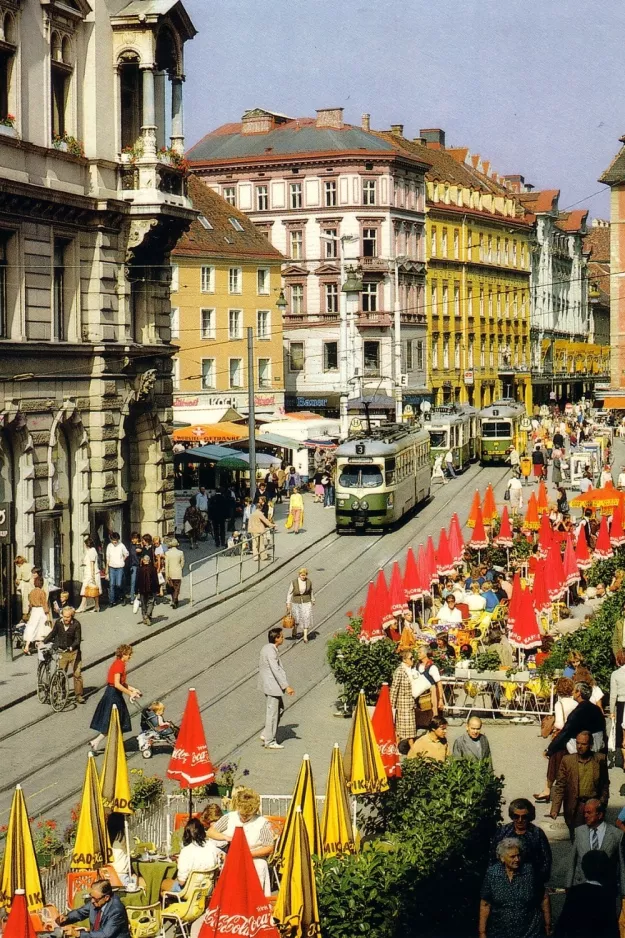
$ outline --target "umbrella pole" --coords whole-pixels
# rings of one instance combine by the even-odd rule
[[[191,819],[193,814],[193,802],[192,789],[193,788],[189,787],[189,800],[188,809],[189,819]]]
[[[128,820],[128,816],[126,813],[124,816],[124,823],[126,846],[127,852],[130,864],[131,851],[130,846],[130,840]]]

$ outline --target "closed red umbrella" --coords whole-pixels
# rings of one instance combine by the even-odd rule
[[[427,544],[425,549],[426,565],[428,584],[432,584],[438,580],[436,554],[432,537],[428,536]]]
[[[478,508],[478,510],[472,534],[469,542],[469,546],[474,549],[480,550],[488,547],[489,543],[485,530],[483,522],[481,508]]]
[[[210,899],[199,934],[199,938],[238,938],[242,935],[254,936],[254,938],[280,938],[280,934],[273,922],[271,905],[263,892],[243,828],[237,826],[227,853],[224,866]]]
[[[393,564],[389,590],[390,606],[392,612],[395,617],[403,616],[410,611],[408,606],[399,565],[396,560]]]
[[[565,550],[563,560],[565,584],[569,587],[580,580],[580,575],[575,554],[571,533],[567,534]]]
[[[547,491],[544,481],[540,480],[539,484],[537,498],[537,508],[539,515],[546,513],[548,513],[549,507]]]
[[[417,560],[417,567],[419,578],[420,587],[424,595],[430,595],[431,591],[431,583],[426,550],[421,544],[418,549]]]
[[[476,489],[473,499],[466,525],[471,528],[475,527],[478,514],[478,511],[481,511],[481,504],[479,490]]]
[[[382,628],[395,624],[395,618],[392,609],[390,596],[383,570],[380,568],[376,583],[377,608],[380,619],[380,624]]]
[[[491,482],[489,483],[486,490],[483,503],[482,512],[483,520],[485,524],[492,524],[493,520],[497,517],[497,511],[494,493]]]
[[[401,763],[396,739],[396,735],[388,683],[384,682],[381,689],[374,711],[371,722],[387,778],[401,778]]]
[[[456,572],[449,547],[447,536],[445,529],[441,529],[439,539],[438,547],[436,551],[437,565],[437,573],[439,577],[449,576]]]
[[[594,556],[599,559],[605,560],[614,556],[614,552],[610,540],[607,521],[607,518],[604,514],[601,519],[600,525],[594,552]]]
[[[539,559],[536,566],[532,590],[532,596],[536,610],[540,614],[547,613],[551,605],[551,601],[548,594],[545,571],[545,560]]]
[[[508,627],[511,628],[515,622],[516,614],[518,608],[520,595],[522,590],[520,577],[520,573],[517,571],[514,576],[512,586],[511,596],[508,608]]]
[[[614,508],[614,510],[610,527],[610,542],[613,547],[618,547],[625,544],[625,531],[623,530],[622,515],[622,510],[620,504]]]
[[[565,582],[564,569],[558,545],[554,544],[549,551],[545,563],[545,576],[547,592],[551,601],[554,602],[562,596],[567,587]]]
[[[589,550],[584,528],[581,528],[578,534],[575,550],[577,564],[579,569],[584,570],[589,569],[592,565],[593,562]]]
[[[515,618],[515,622],[509,634],[509,642],[516,647],[525,649],[532,648],[540,644],[542,640],[537,613],[530,590],[526,589],[521,591],[519,598],[519,603]]]
[[[464,542],[458,515],[454,513],[451,519],[448,538],[450,551],[453,563],[456,565],[462,564],[464,553]]]
[[[507,506],[504,506],[502,514],[501,523],[498,535],[495,537],[494,542],[499,546],[508,548],[512,547],[514,542],[513,533]]]
[[[408,599],[414,601],[420,598],[423,594],[423,589],[416,560],[412,548],[408,548],[406,558],[406,562],[403,580],[403,584],[406,595]]]
[[[541,558],[546,558],[553,543],[553,532],[548,514],[542,514],[540,517],[540,524],[538,540],[538,551]]]
[[[24,889],[18,889],[13,895],[9,914],[4,926],[2,934],[2,938],[36,938],[34,927],[28,911],[28,908]]]
[[[523,523],[523,530],[538,530],[540,525],[538,509],[536,497],[534,493],[529,496],[525,519]]]
[[[368,588],[359,638],[361,642],[370,643],[385,637],[381,624],[377,601],[377,591],[374,583],[371,581]]]
[[[166,774],[180,783],[180,787],[189,789],[189,813],[192,814],[192,789],[206,785],[214,779],[215,772],[211,762],[195,689],[190,688],[179,732]]]

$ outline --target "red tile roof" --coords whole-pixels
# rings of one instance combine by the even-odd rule
[[[586,209],[572,211],[559,213],[556,225],[559,229],[568,232],[583,232],[585,228],[588,210]]]
[[[599,181],[608,185],[615,185],[625,182],[625,146],[623,146],[604,173],[599,177]],[[620,138],[621,142],[625,142],[625,138]]]
[[[598,227],[591,227],[583,239],[583,248],[585,252],[589,252],[591,256],[591,261],[599,263],[603,262],[609,265],[610,261],[610,226],[600,226]]]
[[[528,210],[535,214],[550,212],[556,209],[558,199],[560,194],[560,190],[544,190],[540,191],[535,191],[524,193],[519,193],[517,197]]]

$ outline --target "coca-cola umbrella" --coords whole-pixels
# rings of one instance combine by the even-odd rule
[[[481,503],[479,490],[476,489],[473,498],[468,518],[466,524],[467,527],[474,528],[477,520],[478,512],[479,510],[481,513]]]
[[[463,562],[464,552],[464,541],[459,520],[457,513],[454,513],[451,519],[448,537],[450,552],[454,565],[458,565]]]
[[[539,614],[547,614],[550,608],[551,602],[547,589],[545,569],[545,559],[539,559],[536,566],[532,590],[532,595],[535,607]]]
[[[540,525],[538,539],[538,552],[540,557],[546,558],[552,545],[554,542],[553,535],[553,531],[548,514],[542,514],[540,517]]]
[[[498,514],[496,504],[493,488],[491,483],[489,483],[486,489],[483,502],[482,511],[482,517],[485,524],[488,525],[492,524]]]
[[[494,542],[497,546],[509,548],[513,547],[514,539],[513,532],[510,520],[507,506],[504,506],[502,514],[500,528],[498,533],[494,540]]]
[[[580,576],[571,533],[567,534],[563,563],[565,582],[568,588],[580,580]]]
[[[537,500],[537,506],[538,514],[541,515],[549,512],[549,505],[547,491],[544,481],[540,480],[538,489]]]
[[[515,622],[516,614],[518,608],[520,595],[522,590],[520,574],[517,570],[514,576],[512,584],[511,598],[508,607],[508,614],[507,619],[509,628],[511,628]]]
[[[478,563],[480,559],[480,551],[487,548],[489,545],[489,541],[485,531],[480,507],[477,513],[475,524],[469,543],[470,547],[478,551]]]
[[[223,868],[210,899],[199,933],[199,938],[235,938],[242,935],[252,935],[256,938],[280,938],[280,933],[273,922],[272,911],[268,898],[264,895],[243,828],[239,826],[235,830],[228,850]]]
[[[416,560],[412,548],[408,548],[403,579],[404,590],[409,601],[415,601],[423,596],[423,589],[422,582],[419,576],[419,572]]]
[[[192,789],[206,785],[214,780],[215,772],[210,758],[195,688],[190,688],[182,720],[174,749],[167,770],[167,776],[178,781],[181,788],[189,788],[189,815],[192,815]]]
[[[545,563],[545,577],[547,592],[551,601],[554,602],[562,596],[566,589],[564,570],[560,553],[559,545],[553,544],[549,551]]]
[[[428,584],[430,585],[438,581],[436,552],[431,534],[427,540],[427,544],[425,550],[427,577]]]
[[[625,542],[625,531],[623,530],[622,513],[621,505],[617,505],[614,510],[610,527],[610,539],[611,545],[615,548],[622,546]]]
[[[586,570],[592,566],[593,562],[591,557],[584,527],[581,527],[578,533],[575,550],[577,564],[579,569]]]
[[[374,733],[387,778],[401,778],[401,764],[396,737],[395,727],[388,683],[384,682],[381,688],[371,721]]]
[[[615,555],[610,541],[610,537],[608,527],[607,518],[604,514],[601,519],[599,530],[594,551],[594,557],[603,560],[609,559]]]
[[[535,494],[532,492],[528,500],[527,510],[523,524],[523,530],[530,531],[538,530],[540,525],[537,502]]]
[[[395,618],[391,606],[391,601],[387,583],[385,578],[384,571],[380,568],[376,583],[376,595],[378,612],[380,619],[380,624],[383,629],[391,625],[395,624]]]
[[[389,590],[390,605],[393,615],[398,618],[403,616],[410,611],[408,605],[406,595],[403,584],[399,564],[396,560],[393,564]]]
[[[514,624],[509,632],[509,640],[512,645],[518,648],[525,649],[533,648],[541,644],[542,639],[537,612],[529,588],[521,591]]]
[[[439,577],[443,577],[452,575],[456,572],[449,547],[447,536],[444,527],[440,532],[438,547],[436,551],[437,565],[437,573]]]
[[[24,889],[17,889],[12,897],[11,908],[7,919],[5,920],[2,934],[4,938],[36,938],[36,934],[30,914]]]
[[[377,599],[377,591],[374,583],[371,581],[368,588],[359,638],[361,642],[370,643],[381,639],[385,637],[381,624],[381,619],[378,608]]]

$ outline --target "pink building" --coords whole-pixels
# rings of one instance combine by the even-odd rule
[[[605,291],[609,291],[610,301],[610,388],[604,399],[604,406],[619,409],[625,409],[625,344],[623,340],[625,331],[625,278],[622,274],[625,270],[625,136],[619,139],[624,145],[599,180],[611,188],[610,223],[610,247],[609,270],[603,283],[596,283]]]

